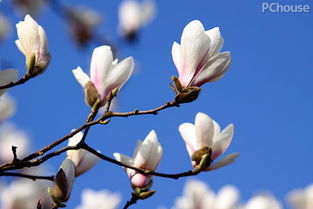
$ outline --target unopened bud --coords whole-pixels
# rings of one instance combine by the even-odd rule
[[[74,164],[71,159],[66,158],[62,163],[61,167],[58,172],[55,178],[53,187],[48,187],[48,191],[54,202],[56,204],[60,207],[64,206],[63,202],[66,202],[69,198],[71,193],[72,187],[73,182],[75,177],[75,169]]]
[[[88,105],[92,107],[93,107],[95,103],[96,103],[99,98],[100,100],[100,96],[94,84],[90,81],[88,81],[85,85],[84,89],[85,95],[85,100]]]

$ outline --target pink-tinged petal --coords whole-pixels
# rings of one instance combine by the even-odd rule
[[[112,65],[113,59],[113,55],[110,46],[101,46],[94,49],[91,60],[90,73],[91,80],[94,84],[98,91],[101,96],[105,95],[104,94],[105,87],[103,86],[107,79],[108,79],[108,75]]]
[[[186,147],[189,155],[191,157],[194,152],[201,148],[196,146],[196,134],[195,127],[193,124],[189,123],[184,123],[179,126],[179,131],[181,135],[181,136],[185,142],[186,143]]]
[[[146,186],[149,182],[151,180],[151,176],[144,175],[139,173],[135,173],[134,175],[130,177],[131,183],[134,186],[142,188]]]
[[[15,69],[8,69],[0,71],[0,86],[3,86],[8,84],[17,80],[18,75],[18,71]],[[8,89],[4,89],[0,90],[0,96],[4,94],[3,93]]]
[[[115,66],[113,69],[111,69],[107,76],[107,77],[104,81],[103,85],[105,90],[104,96],[108,95],[113,89],[118,88],[120,89],[129,78],[133,71],[134,67],[134,61],[132,57],[128,57]]]
[[[172,46],[172,58],[178,72],[180,78],[182,76],[180,65],[180,45],[176,42],[174,42]]]
[[[210,30],[206,31],[206,33],[209,37],[211,41],[209,56],[211,57],[217,55],[219,53],[220,53],[222,46],[223,48],[224,40],[221,35],[220,31],[218,27],[216,27]]]
[[[204,147],[202,146],[207,146],[210,148],[214,147],[213,146],[214,126],[213,120],[206,114],[200,112],[198,113],[197,113],[195,121],[196,137],[196,147],[199,148]]]
[[[210,42],[210,38],[206,34],[203,26],[200,21],[194,20],[187,25],[184,29],[181,39],[181,58],[180,56],[181,64],[180,68],[181,72],[181,76],[179,78],[183,86],[187,86],[193,78],[202,68],[208,60],[209,56]]]
[[[227,70],[230,64],[231,60],[231,56],[229,52],[225,52],[217,55],[209,60],[205,65],[201,71],[193,80],[190,85],[191,86],[200,86],[204,84],[204,83],[211,82],[215,81],[221,78]]]
[[[230,124],[220,133],[217,140],[214,145],[212,149],[212,155],[211,159],[214,160],[219,156],[223,154],[229,146],[232,140],[234,131],[234,125],[232,124]]]
[[[156,134],[154,130],[152,130],[147,136],[143,142],[140,148],[137,152],[135,157],[134,162],[135,167],[140,167],[145,169],[152,170],[154,171],[158,165],[161,159],[163,151],[161,146],[159,142]]]
[[[87,171],[93,167],[94,167],[97,162],[98,162],[99,158],[95,155],[85,150],[78,150],[76,151],[81,151],[83,152],[82,156],[78,165],[75,165],[75,175],[76,177],[79,176]]]
[[[208,171],[214,170],[225,166],[230,164],[234,162],[235,160],[239,155],[239,153],[233,153],[231,154],[230,154],[226,156],[222,159],[217,162],[212,164],[207,170]]]
[[[90,79],[89,76],[85,73],[83,71],[80,67],[78,67],[75,69],[71,71],[73,72],[74,76],[81,86],[84,88],[87,82],[91,80]]]

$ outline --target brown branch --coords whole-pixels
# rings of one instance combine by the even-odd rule
[[[96,115],[96,113],[91,112],[85,124],[59,139],[37,151],[29,155],[23,159],[16,163],[7,163],[0,166],[0,170],[9,170],[22,168],[27,167],[31,167],[39,165],[50,158],[62,153],[69,149],[73,149],[86,148],[84,147],[71,147],[73,148],[66,147],[62,148],[62,149],[47,155],[42,158],[32,161],[31,160],[43,155],[48,151],[52,149],[65,141],[84,129],[88,129],[92,126],[98,124],[105,124],[109,121],[105,122],[104,121],[110,118],[117,117],[125,117],[139,115],[143,115],[150,114],[157,115],[159,111],[172,107],[179,107],[179,103],[175,101],[171,102],[168,102],[161,106],[150,110],[143,111],[135,110],[131,112],[113,112],[109,111],[104,113],[99,119],[92,121],[92,120]],[[140,171],[148,174],[155,175],[165,177],[178,179],[177,175],[169,176],[165,176],[162,174],[153,173],[145,171]],[[124,165],[113,159],[108,158],[104,160],[117,164],[121,166],[127,167],[127,165]],[[192,174],[189,172],[181,175],[188,176]],[[83,134],[85,138],[88,132],[88,131]],[[84,145],[84,140],[82,140],[82,145]],[[132,168],[135,170],[137,168]],[[101,157],[105,158],[104,156]]]
[[[45,180],[54,181],[54,177],[53,175],[51,176],[41,176],[31,175],[19,173],[5,172],[0,172],[0,176],[12,176],[26,178],[33,180],[33,181],[38,180]]]
[[[131,205],[136,204],[139,199],[138,200],[138,196],[137,198],[132,192],[132,196],[131,199],[127,201],[123,208],[124,209],[126,209],[130,207]]]
[[[9,88],[20,85],[24,84],[26,82],[32,78],[33,77],[27,74],[25,74],[21,79],[15,82],[11,82],[5,85],[1,86],[0,85],[0,90]]]

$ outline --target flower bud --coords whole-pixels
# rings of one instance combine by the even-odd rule
[[[55,204],[61,207],[65,207],[63,203],[67,201],[69,199],[72,189],[72,185],[74,181],[75,175],[75,169],[74,164],[71,159],[66,158],[62,163],[62,164],[55,178],[54,182],[54,186],[48,188],[48,191],[53,200]]]
[[[20,21],[17,25],[16,23],[18,38],[15,42],[19,50],[25,55],[27,68],[27,74],[32,77],[36,76],[44,72],[48,65],[50,61],[50,54],[48,51],[48,42],[46,34],[44,30],[30,15],[26,15],[24,21]]]

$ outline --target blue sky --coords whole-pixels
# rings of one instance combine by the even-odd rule
[[[225,41],[223,51],[230,51],[232,55],[232,64],[224,78],[217,82],[205,84],[199,99],[193,103],[166,110],[155,116],[141,116],[129,118],[115,118],[108,126],[97,126],[92,129],[86,141],[110,157],[114,151],[131,155],[138,139],[143,140],[150,130],[156,130],[164,152],[158,172],[174,173],[190,169],[189,158],[182,140],[178,132],[178,126],[184,122],[193,122],[195,114],[200,111],[208,114],[224,128],[230,123],[235,124],[235,136],[227,153],[240,152],[241,155],[235,163],[227,167],[208,173],[203,173],[196,177],[206,182],[216,191],[225,184],[234,184],[241,192],[241,199],[245,201],[258,191],[269,190],[283,202],[287,192],[295,188],[304,187],[312,182],[313,173],[312,160],[313,156],[312,151],[313,143],[311,134],[313,113],[312,91],[313,87],[313,61],[311,53],[313,47],[312,10],[308,13],[262,13],[262,2],[275,2],[274,0],[254,1],[201,0],[157,1],[158,10],[156,19],[141,31],[139,42],[133,45],[129,45],[122,41],[117,32],[117,9],[120,1],[78,1],[102,13],[105,21],[98,29],[118,44],[120,59],[132,55],[136,62],[136,71],[118,96],[118,111],[130,111],[136,108],[142,110],[156,107],[172,99],[174,95],[168,84],[171,76],[177,75],[171,56],[171,46],[174,41],[179,41],[184,26],[192,20],[199,19],[207,29],[219,26]],[[10,94],[17,99],[18,108],[17,114],[10,120],[30,134],[35,150],[68,133],[82,124],[89,113],[89,109],[84,102],[82,90],[70,71],[80,65],[85,71],[89,71],[89,62],[92,51],[96,45],[92,45],[84,50],[77,48],[68,35],[66,24],[47,7],[37,19],[47,32],[52,60],[46,73],[21,86],[11,89]],[[68,208],[72,208],[79,204],[81,191],[85,188],[104,189],[121,193],[123,198],[122,205],[130,196],[131,189],[126,175],[121,168],[106,162],[100,162],[90,171],[76,180]],[[169,207],[173,205],[176,197],[181,195],[185,179],[175,180],[155,178],[153,188],[158,192],[151,198],[138,204],[133,208],[155,208],[162,205]],[[13,27],[11,37],[0,46],[0,59],[10,60],[23,74],[24,58],[15,46],[16,33]],[[277,0],[283,4],[308,4],[313,8],[313,3],[309,0]],[[56,171],[65,154],[49,161]],[[23,18],[10,15],[12,24]],[[68,5],[77,4],[78,0],[65,1]]]

